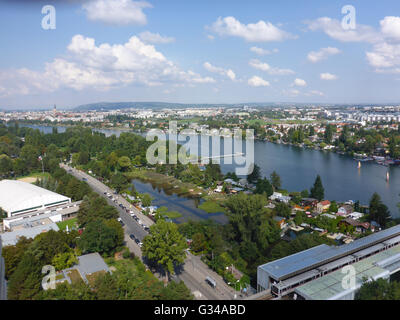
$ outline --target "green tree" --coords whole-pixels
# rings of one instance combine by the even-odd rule
[[[122,173],[118,172],[119,173],[114,174],[111,176],[111,180],[110,182],[112,187],[119,193],[124,190],[128,188],[130,185],[129,181],[128,180]]]
[[[145,193],[141,196],[141,200],[143,207],[147,207],[151,206],[152,201],[153,199],[149,194]]]
[[[257,164],[253,164],[253,169],[247,176],[247,180],[249,183],[253,183],[253,184],[257,182],[261,177],[261,172],[260,168]]]
[[[123,156],[118,159],[118,164],[122,172],[123,171],[128,171],[131,167],[131,162],[130,158],[126,156]]]
[[[13,273],[14,273],[17,268],[19,263],[21,260],[23,255],[27,250],[29,246],[33,241],[33,239],[27,239],[26,237],[22,236],[14,246],[6,246],[2,248],[2,255],[4,259],[5,263],[5,275],[8,280]]]
[[[384,279],[378,279],[373,281],[365,281],[355,295],[355,300],[400,300],[400,283],[396,281],[388,281]]]
[[[310,190],[310,195],[311,197],[319,200],[320,201],[324,199],[324,189],[322,183],[321,177],[318,174],[317,176],[313,186]]]
[[[263,194],[265,193],[267,197],[271,196],[273,193],[273,188],[271,184],[266,177],[263,179],[258,180],[256,186],[255,193],[258,194]]]
[[[59,253],[55,255],[52,261],[52,265],[59,271],[70,267],[77,263],[77,259],[73,251],[72,250],[63,253]]]
[[[78,224],[82,227],[86,226],[90,222],[100,219],[108,220],[111,219],[117,219],[119,215],[115,207],[108,205],[105,199],[101,197],[96,193],[92,193],[88,196],[85,196],[80,206],[77,218]]]
[[[281,180],[280,176],[275,172],[277,171],[273,171],[270,176],[270,180],[272,185],[274,188],[274,190],[279,190],[281,187]]]
[[[275,215],[280,216],[286,218],[290,218],[291,212],[291,207],[286,204],[282,202],[278,202],[280,203],[277,203],[274,209],[274,211]]]
[[[338,206],[336,202],[337,201],[332,201],[329,208],[329,212],[336,213],[338,212]]]
[[[386,205],[382,203],[380,196],[376,193],[374,193],[371,198],[370,200],[369,209],[369,215],[370,219],[375,221],[381,225],[384,228],[389,221],[390,217],[390,213],[387,206]]]
[[[108,254],[111,254],[115,248],[119,245],[119,240],[117,232],[112,228],[107,226],[103,221],[99,220],[95,220],[87,224],[79,242],[78,241],[79,246],[84,253],[89,253],[96,252]]]
[[[167,283],[168,281],[169,274],[174,274],[174,266],[181,264],[184,262],[186,256],[185,249],[187,248],[186,241],[179,232],[177,225],[160,219],[155,224],[150,227],[150,234],[144,238],[142,250],[144,255],[149,259],[156,262],[162,266],[165,272],[165,277]]]

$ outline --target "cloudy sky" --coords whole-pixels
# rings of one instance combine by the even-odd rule
[[[373,1],[369,0],[353,1],[356,21],[345,18],[350,12],[342,13],[342,8],[349,3],[343,1],[285,0],[276,1],[202,0],[160,0],[138,1],[127,0],[59,1],[14,1],[0,1],[0,108],[19,108],[24,107],[45,108],[55,104],[60,107],[71,107],[81,104],[105,101],[157,101],[191,103],[291,102],[356,103],[377,103],[400,102],[400,2],[396,0]],[[41,24],[51,25],[42,7],[49,4],[55,7],[55,29],[44,29]]]

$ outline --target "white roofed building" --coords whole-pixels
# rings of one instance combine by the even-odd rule
[[[71,202],[71,199],[62,195],[56,193],[42,188],[29,183],[15,180],[2,180],[0,183],[0,207],[6,212],[8,217],[9,217],[50,208]]]

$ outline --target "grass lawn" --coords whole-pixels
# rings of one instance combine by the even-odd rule
[[[133,170],[130,172],[124,174],[129,179],[138,179],[144,182],[150,182],[162,186],[166,188],[170,188],[175,193],[179,195],[184,195],[189,194],[201,197],[205,195],[205,193],[203,189],[199,187],[192,183],[186,183],[172,177],[149,170],[143,169],[141,170]]]
[[[77,218],[73,218],[71,219],[60,222],[57,223],[57,227],[58,226],[60,230],[66,230],[66,226],[68,225],[70,231],[72,227],[76,227],[77,222]]]
[[[168,208],[164,206],[160,208],[159,207],[158,212],[164,216],[166,216],[170,219],[175,219],[183,216],[182,215],[182,214],[176,211],[168,211]]]
[[[32,173],[28,175],[19,177],[18,176],[17,180],[30,183],[34,183],[39,177],[39,179],[46,178],[50,177],[50,174],[47,172],[35,172],[37,173]]]
[[[56,280],[59,280],[64,279],[64,275],[65,274],[61,273],[56,276]]]
[[[86,279],[87,279],[90,286],[93,287],[94,284],[96,279],[99,275],[103,275],[107,272],[103,270],[100,271],[96,272],[95,272],[89,275],[86,275]]]
[[[206,201],[199,205],[199,208],[207,212],[208,213],[214,213],[225,212],[225,209],[216,202],[212,201]]]
[[[166,216],[171,219],[175,219],[183,216],[182,215],[182,214],[176,211],[168,211],[164,213],[162,213]]]
[[[73,269],[71,270],[67,273],[67,274],[73,284],[79,283],[80,281],[84,281],[83,280],[80,275],[78,271],[79,270]]]
[[[133,259],[129,259],[115,260],[115,259],[111,257],[112,258],[106,258],[105,261],[109,267],[114,267],[118,270],[124,269],[125,270],[131,270],[136,273],[137,272],[138,272],[136,264],[134,260]]]

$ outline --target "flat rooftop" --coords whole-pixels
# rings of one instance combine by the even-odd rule
[[[70,198],[64,196],[29,183],[15,180],[9,180],[5,179],[0,181],[0,207],[10,215],[13,214],[22,213],[28,210],[39,210],[45,207],[60,204],[63,202],[71,202]]]
[[[39,225],[29,228],[18,229],[18,230],[10,232],[1,233],[0,235],[2,242],[3,246],[11,245],[15,245],[18,242],[19,238],[23,236],[27,238],[33,238],[39,234],[51,230],[58,231],[59,229],[56,223],[51,223],[49,224],[43,225]]]
[[[360,239],[356,240],[351,243],[338,246],[330,246],[323,244],[297,253],[271,262],[258,267],[268,273],[271,277],[277,280],[283,280],[295,275],[298,273],[307,271],[345,256],[372,246],[389,238],[400,235],[400,225],[398,225],[393,227],[373,234]]]
[[[375,280],[382,277],[389,276],[395,264],[399,268],[400,256],[400,245],[376,254],[361,261],[355,263],[351,265],[355,268],[356,274],[356,290],[362,285],[364,278]],[[336,271],[322,277],[309,282],[296,288],[295,292],[305,298],[311,300],[335,300],[345,296],[355,289],[345,289],[342,285],[342,281],[347,274],[341,272],[341,269]],[[387,262],[387,267],[381,264]]]

